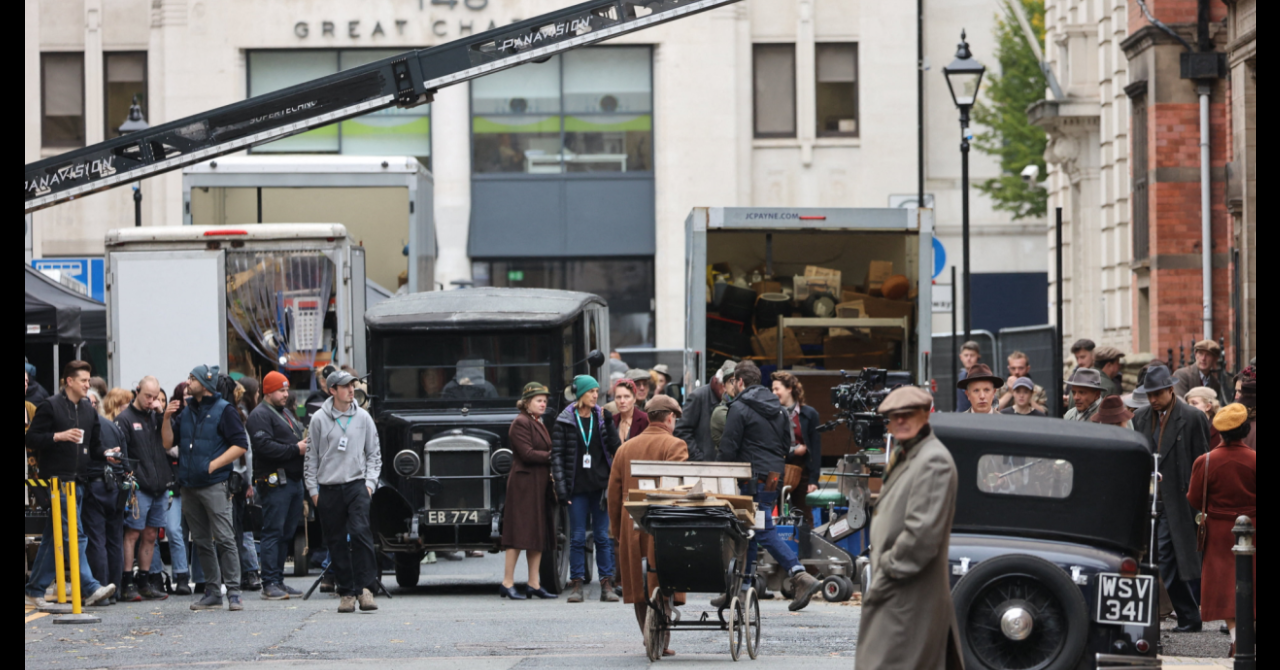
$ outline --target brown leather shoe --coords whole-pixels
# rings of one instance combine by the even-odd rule
[[[573,579],[569,585],[569,594],[566,600],[569,603],[581,603],[584,601],[583,590],[583,583],[581,579]]]
[[[344,595],[341,598],[340,603],[337,609],[337,613],[354,613],[356,606],[356,596]]]
[[[788,607],[789,611],[795,612],[804,608],[809,604],[811,599],[821,588],[822,583],[812,575],[806,572],[800,572],[791,578],[793,581],[793,589],[795,596]]]
[[[614,590],[614,584],[613,579],[609,577],[601,578],[600,588],[601,588],[600,602],[619,602],[620,599]]]
[[[375,602],[372,594],[368,589],[364,589],[357,598],[360,611],[375,611],[379,608]]]

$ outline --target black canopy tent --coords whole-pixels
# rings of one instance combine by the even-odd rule
[[[26,343],[37,343],[78,344],[106,342],[106,310],[104,304],[74,292],[53,281],[34,268],[26,265]]]

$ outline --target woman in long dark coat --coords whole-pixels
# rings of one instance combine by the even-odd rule
[[[520,551],[525,551],[528,568],[527,595],[545,599],[558,597],[541,588],[539,570],[546,533],[547,496],[550,479],[549,461],[552,444],[550,434],[540,418],[546,409],[549,390],[541,383],[531,382],[524,387],[521,400],[517,404],[520,413],[509,428],[509,439],[514,455],[513,463],[508,479],[503,523],[502,544],[505,549],[505,571],[500,593],[503,598],[526,599],[514,588],[514,571]]]
[[[1206,621],[1225,620],[1230,631],[1233,653],[1236,627],[1235,557],[1232,551],[1235,540],[1232,530],[1239,515],[1248,516],[1256,526],[1256,453],[1243,442],[1251,430],[1248,411],[1243,404],[1232,403],[1215,414],[1214,425],[1223,436],[1224,445],[1199,457],[1194,463],[1187,498],[1192,507],[1203,513],[1208,533],[1203,559],[1200,606],[1202,619]]]

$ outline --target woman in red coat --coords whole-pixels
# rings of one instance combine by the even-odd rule
[[[1230,631],[1233,654],[1235,635],[1235,557],[1232,551],[1235,540],[1232,530],[1239,515],[1248,516],[1256,524],[1256,453],[1243,442],[1250,432],[1249,412],[1243,404],[1233,403],[1221,409],[1214,418],[1214,427],[1223,435],[1224,445],[1200,456],[1194,463],[1187,497],[1192,507],[1202,512],[1209,533],[1204,551],[1201,590],[1201,609],[1203,621],[1225,620]]]
[[[512,467],[508,477],[503,522],[502,544],[505,549],[505,572],[499,595],[513,599],[526,599],[529,595],[549,600],[558,597],[540,586],[540,562],[546,536],[547,490],[550,483],[549,459],[552,443],[550,434],[540,418],[546,409],[549,390],[541,383],[531,382],[524,387],[521,400],[517,404],[520,413],[509,428],[509,439],[514,455]],[[526,596],[514,588],[514,570],[521,550],[525,551],[528,568]]]

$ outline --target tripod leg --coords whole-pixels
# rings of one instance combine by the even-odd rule
[[[310,598],[311,596],[319,586],[324,577],[329,572],[329,565],[327,562],[320,574],[303,596],[304,601]]]

